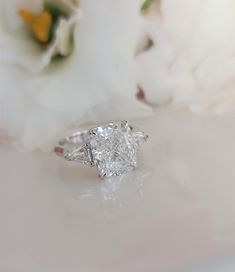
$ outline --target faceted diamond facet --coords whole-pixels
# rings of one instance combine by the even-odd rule
[[[139,134],[133,131],[126,121],[118,121],[120,122],[111,123],[105,126],[103,126],[90,130],[89,135],[90,133],[89,139],[92,155],[95,164],[98,170],[100,177],[108,177],[120,175],[127,172],[137,167],[137,152],[138,148],[144,137],[142,133]]]

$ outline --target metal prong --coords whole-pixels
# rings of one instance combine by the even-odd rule
[[[120,122],[125,126],[128,125],[128,121],[124,120]]]
[[[99,178],[103,180],[106,176],[106,173],[102,174],[98,173],[100,174],[98,174]]]
[[[90,130],[89,131],[89,135],[97,135],[97,134],[96,130],[92,129]]]

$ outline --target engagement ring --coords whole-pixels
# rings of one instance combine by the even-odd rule
[[[75,133],[70,136],[66,137],[60,141],[54,150],[56,154],[69,161],[73,161],[87,165],[96,167],[100,178],[116,176],[129,172],[137,167],[137,154],[140,147],[147,139],[148,137],[144,132],[136,130],[126,121],[118,121],[84,131]]]

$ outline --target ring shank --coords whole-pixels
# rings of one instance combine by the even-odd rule
[[[73,134],[62,139],[57,143],[59,144],[55,146],[54,151],[58,156],[64,156],[65,152],[66,152],[76,147],[82,146],[83,144],[87,142],[88,138],[88,130],[83,130],[85,131],[80,131],[73,133]]]

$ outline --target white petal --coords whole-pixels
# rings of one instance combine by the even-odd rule
[[[39,75],[33,75],[25,70],[19,69],[12,65],[3,66],[3,62],[0,62],[0,71],[1,81],[3,85],[1,103],[5,104],[2,110],[3,121],[0,127],[7,128],[18,144],[28,149],[50,150],[57,138],[69,128],[77,128],[88,122],[103,122],[113,119],[127,119],[141,117],[152,114],[152,110],[135,99],[136,89],[135,71],[134,64],[135,41],[138,25],[137,3],[128,3],[123,0],[110,4],[109,0],[103,0],[96,4],[92,1],[83,2],[84,18],[75,31],[75,49],[72,55],[63,61],[55,63]],[[18,64],[23,64],[19,58]],[[120,17],[124,18],[120,23]],[[9,54],[8,59],[12,59]],[[17,58],[19,51],[15,57]]]
[[[51,62],[52,58],[58,54],[62,56],[67,56],[72,53],[73,49],[73,36],[74,38],[73,32],[76,24],[78,24],[81,17],[81,16],[80,12],[77,12],[68,19],[61,18],[58,23],[58,25],[55,33],[55,37],[53,42],[48,49],[44,54],[42,57],[42,62],[45,68],[50,62]]]
[[[42,51],[35,43],[32,39],[22,36],[23,37],[16,37],[7,33],[1,33],[0,42],[0,62],[3,64],[13,64],[27,70],[31,73],[37,73],[41,71],[47,64],[42,61]]]
[[[75,35],[75,49],[71,57],[58,67],[58,66],[39,77],[31,81],[28,90],[34,90],[33,94],[37,94],[38,101],[46,107],[68,112],[81,112],[91,106],[108,101],[114,97],[118,97],[123,101],[132,101],[134,107],[126,110],[133,116],[149,115],[151,111],[145,106],[135,100],[136,88],[134,61],[135,43],[133,37],[135,38],[137,13],[135,7],[136,4],[128,4],[124,1],[119,1],[118,3],[110,5],[108,15],[106,9],[107,1],[102,0],[95,5],[92,0],[84,2],[82,7],[84,15],[83,20],[76,26]],[[120,15],[123,19],[120,24]],[[125,33],[122,32],[125,26]],[[116,108],[121,107],[118,104]]]
[[[235,61],[234,56],[235,34],[235,18],[234,14],[235,6],[233,0],[227,0],[223,1],[217,0],[202,1],[186,0],[180,0],[174,3],[169,0],[162,1],[161,12],[161,20],[153,20],[143,19],[145,32],[154,40],[155,46],[150,50],[139,56],[136,60],[138,80],[145,92],[148,100],[157,105],[162,104],[170,104],[175,108],[186,107],[195,112],[208,111],[218,113],[234,111],[234,98],[233,100],[235,81]]]

